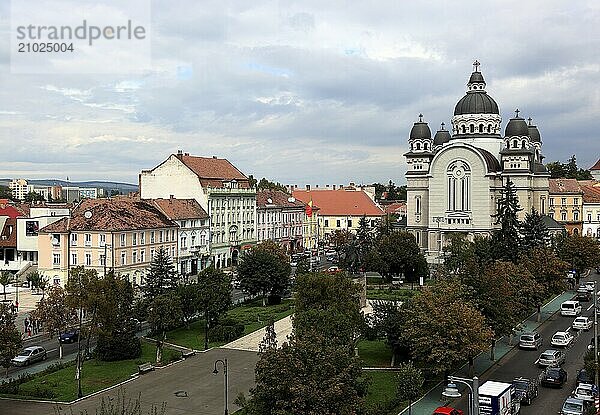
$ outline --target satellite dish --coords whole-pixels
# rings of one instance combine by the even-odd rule
[[[92,217],[92,212],[88,210],[84,212],[84,217],[87,219],[91,219]]]
[[[269,204],[272,204],[273,202],[271,198],[268,198],[267,201]]]
[[[58,245],[59,241],[57,238],[52,238],[52,244],[54,245]]]
[[[297,200],[293,197],[289,197],[288,199],[289,200],[287,201],[292,203],[296,201]]]

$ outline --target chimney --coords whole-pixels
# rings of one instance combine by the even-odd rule
[[[186,156],[187,156],[191,155],[188,153],[183,154]]]
[[[315,188],[318,188],[320,186],[317,184],[316,183]]]
[[[213,155],[212,158],[214,159],[218,159],[216,158],[218,157]]]
[[[339,188],[341,191],[344,187],[344,185],[342,184],[341,185],[340,183]]]
[[[176,154],[177,158],[179,158],[181,161],[181,159],[183,155],[183,154],[182,150],[178,150],[177,152],[177,156]]]
[[[326,184],[326,188],[328,189],[329,188],[329,184]]]
[[[332,190],[336,190],[336,185],[334,184],[332,188],[334,189]]]
[[[349,184],[352,188],[353,186],[354,188],[355,184],[354,182],[350,182]]]
[[[310,191],[310,186],[308,183],[306,186],[306,190],[309,191]]]

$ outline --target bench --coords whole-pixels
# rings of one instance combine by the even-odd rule
[[[145,364],[138,365],[138,372],[139,374],[143,374],[154,370],[155,368],[155,366],[151,363],[143,363]]]

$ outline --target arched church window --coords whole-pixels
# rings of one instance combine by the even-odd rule
[[[490,133],[491,133],[492,127],[491,123],[490,125],[489,123],[487,127],[487,132]]]
[[[420,214],[421,212],[421,198],[420,196],[416,196],[415,199],[415,212],[416,214]]]
[[[471,170],[469,165],[465,162],[461,160],[457,160],[451,163],[450,163],[447,169],[447,179],[448,183],[447,190],[447,211],[470,211],[471,197],[470,198],[471,186]]]
[[[462,132],[463,134],[466,133],[466,126],[464,125],[462,125]]]
[[[424,150],[428,150],[428,143],[424,143]]]
[[[525,149],[526,147],[526,142],[524,139],[521,144],[522,149]]]
[[[484,126],[483,124],[479,124],[479,133],[483,133],[484,131]]]
[[[517,140],[513,140],[513,148],[516,149],[518,148],[518,142]]]
[[[420,143],[416,143],[416,150],[420,150],[421,148]]]
[[[474,133],[474,128],[475,130],[474,124],[470,124],[469,129],[470,129],[470,133]]]

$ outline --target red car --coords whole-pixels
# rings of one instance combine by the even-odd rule
[[[440,407],[436,409],[432,415],[464,415],[464,413],[462,410],[451,408],[453,407],[449,407],[443,406],[445,407]]]

